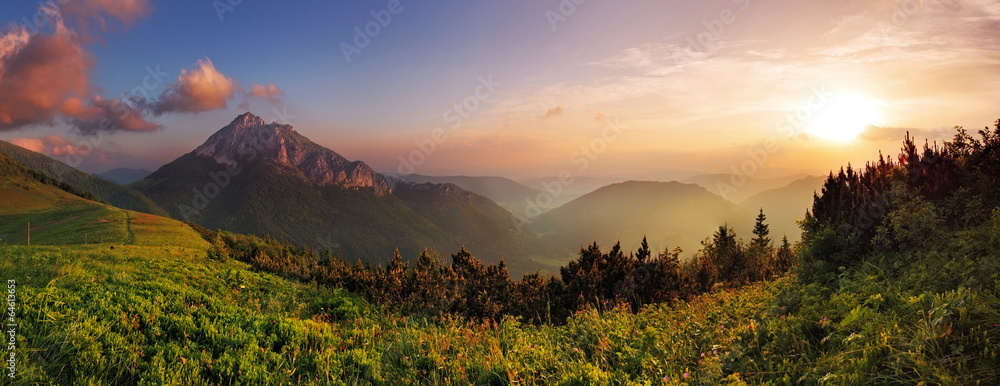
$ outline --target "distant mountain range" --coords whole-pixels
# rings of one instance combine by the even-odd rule
[[[428,176],[413,174],[398,176],[398,180],[419,183],[453,184],[463,189],[488,198],[512,213],[524,213],[531,201],[536,200],[539,194],[543,192],[507,178],[499,177],[442,176]],[[552,208],[544,208],[548,210]]]
[[[719,226],[727,223],[741,234],[746,235],[753,224],[753,218],[742,209],[697,185],[674,182],[646,182],[631,181],[602,187],[538,217],[530,226],[544,238],[552,240],[556,244],[580,247],[597,240],[602,246],[621,241],[623,246],[631,250],[637,248],[643,236],[647,236],[651,246],[659,249],[681,247],[686,255],[699,250],[701,241],[710,236]]]
[[[799,173],[774,177],[755,175],[748,176],[729,174],[711,174],[689,177],[681,182],[696,184],[734,203],[739,203],[757,194],[766,190],[781,188],[797,180],[808,177],[808,175]]]
[[[756,213],[762,207],[768,220],[773,240],[779,240],[783,236],[787,235],[790,241],[794,242],[799,240],[801,236],[801,230],[795,222],[796,220],[803,219],[807,210],[811,210],[813,201],[813,193],[820,191],[827,177],[811,176],[800,179],[780,188],[765,190],[742,201],[739,205],[751,213]]]
[[[732,184],[734,176],[724,174],[687,177],[688,182],[615,182],[619,179],[578,177],[570,184],[560,184],[557,179],[536,179],[521,183],[501,177],[381,175],[361,161],[351,161],[297,133],[292,126],[266,122],[251,113],[242,114],[212,135],[199,147],[152,172],[140,169],[113,169],[94,177],[47,157],[0,140],[0,151],[13,161],[42,172],[120,208],[163,215],[215,229],[263,235],[353,259],[385,263],[397,248],[407,260],[426,248],[433,248],[445,257],[464,246],[487,264],[504,260],[513,275],[536,271],[551,272],[576,256],[579,248],[595,241],[606,247],[620,240],[625,248],[634,251],[645,234],[655,249],[682,247],[688,257],[720,226],[727,223],[747,239],[758,209],[763,207],[775,241],[785,234],[796,241],[800,234],[794,221],[808,210],[813,192],[821,186],[824,178],[788,174],[744,181],[724,199],[715,193],[723,183]]]
[[[93,174],[96,176],[121,185],[127,185],[140,180],[152,173],[151,171],[144,169],[120,168],[116,168],[100,173]]]
[[[347,257],[371,261],[388,261],[397,247],[406,259],[414,257],[424,248],[434,248],[444,255],[455,252],[463,245],[485,262],[494,262],[503,257],[514,273],[556,268],[533,262],[529,257],[539,244],[533,235],[516,233],[512,214],[486,198],[452,185],[406,182],[382,177],[362,161],[349,161],[333,151],[314,143],[287,125],[268,123],[247,112],[208,138],[204,144],[159,169],[132,186],[168,210],[172,216],[194,222],[209,228],[256,234],[265,234]]]

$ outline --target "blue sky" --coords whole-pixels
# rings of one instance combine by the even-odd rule
[[[395,171],[436,128],[449,128],[448,135],[414,168],[418,173],[529,176],[552,175],[571,166],[579,150],[601,150],[580,174],[615,175],[672,170],[727,172],[746,161],[748,152],[771,140],[780,143],[760,167],[819,173],[842,164],[872,159],[880,149],[893,154],[905,129],[936,140],[951,137],[947,129],[957,124],[976,129],[993,121],[1000,77],[996,34],[1000,5],[981,1],[770,1],[742,0],[617,2],[589,0],[486,2],[401,0],[399,12],[348,62],[341,50],[390,1],[241,1],[220,17],[212,1],[64,0],[59,12],[71,39],[94,62],[80,71],[89,83],[85,93],[78,84],[55,97],[77,98],[85,108],[70,113],[60,100],[39,108],[41,119],[0,122],[0,137],[60,157],[83,140],[98,143],[77,166],[91,172],[120,166],[155,168],[193,149],[245,108],[271,121],[276,109],[294,116],[290,121],[302,134],[352,159],[360,159],[383,171]],[[169,74],[147,94],[160,113],[137,112],[129,129],[98,133],[80,129],[80,120],[98,117],[100,102],[120,97],[142,83],[150,66]],[[158,98],[170,87],[193,83],[196,77],[181,81],[182,69],[191,74],[219,74],[234,91],[209,104],[207,99]],[[500,83],[454,131],[443,117],[474,94],[482,76]],[[781,129],[782,119],[806,105],[818,89],[835,101],[800,112],[809,116],[793,134]],[[14,23],[37,14],[39,2],[9,1],[0,6],[0,21]],[[253,85],[273,85],[283,93],[257,98],[248,95]],[[628,129],[612,139],[602,138],[610,122]],[[19,53],[16,43],[1,60],[13,63]],[[14,37],[18,27],[12,23],[3,33]],[[59,35],[51,28],[44,28],[40,35]],[[95,14],[111,28],[99,28]]]

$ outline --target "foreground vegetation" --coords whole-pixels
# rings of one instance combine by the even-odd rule
[[[952,143],[920,150],[907,138],[899,162],[882,160],[856,172],[850,168],[830,177],[803,225],[803,242],[796,247],[796,268],[782,275],[777,250],[763,254],[765,231],[746,244],[722,226],[692,261],[683,264],[676,281],[649,282],[632,292],[617,283],[630,283],[653,264],[676,267],[671,253],[603,251],[595,245],[545,283],[562,282],[560,296],[535,306],[568,310],[563,316],[550,310],[533,317],[515,312],[525,304],[496,299],[489,280],[452,283],[463,272],[481,272],[499,286],[502,266],[482,267],[460,250],[448,265],[425,253],[408,269],[400,262],[376,269],[359,264],[335,270],[337,259],[309,260],[314,254],[261,239],[203,231],[212,246],[187,229],[157,242],[190,246],[129,246],[5,247],[0,251],[0,272],[19,280],[18,383],[99,384],[141,383],[209,384],[577,384],[1000,384],[1000,197],[1000,122],[974,139],[962,130]],[[401,281],[396,291],[369,292],[337,288],[332,278],[349,279],[366,272]],[[406,301],[394,301],[377,293],[400,295]]]

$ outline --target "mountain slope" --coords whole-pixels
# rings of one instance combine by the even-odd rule
[[[94,173],[95,176],[114,182],[121,185],[126,185],[141,180],[153,172],[145,169],[120,168],[116,168],[100,173]]]
[[[234,232],[271,236],[347,257],[379,261],[389,259],[397,246],[408,258],[427,246],[443,248],[452,244],[449,237],[412,211],[394,196],[388,195],[389,186],[379,175],[367,172],[365,164],[354,164],[352,169],[322,170],[314,166],[321,164],[352,167],[351,163],[331,151],[323,149],[281,125],[262,125],[258,118],[244,114],[208,139],[205,144],[158,169],[144,179],[132,185],[168,210],[173,217],[194,222],[211,229],[222,229]],[[351,175],[360,175],[361,179],[349,181]],[[297,166],[300,160],[306,165],[302,170]]]
[[[602,187],[631,180],[630,178],[612,178],[580,176],[573,176],[571,182],[566,184],[557,176],[538,178],[521,181],[525,185],[546,193],[541,200],[535,200],[534,204],[539,206],[539,209],[544,212],[561,206],[574,200],[579,197],[592,192]],[[541,205],[547,202],[551,197],[552,203],[545,207]],[[530,217],[535,214],[529,211],[526,217]]]
[[[601,245],[612,244],[620,239],[624,248],[631,249],[637,247],[643,236],[647,236],[651,246],[660,249],[679,246],[688,253],[697,251],[701,241],[712,234],[721,225],[727,223],[745,237],[754,220],[738,207],[696,185],[673,182],[648,182],[630,181],[606,186],[540,216],[533,222],[532,227],[541,234],[561,245],[581,246],[596,241]]]
[[[765,177],[763,173],[750,177],[746,177],[741,175],[725,174],[713,174],[694,176],[686,179],[681,182],[696,184],[703,187],[709,191],[725,198],[734,203],[739,203],[754,195],[766,190],[779,188],[799,179],[806,177],[808,176],[804,174],[797,174],[785,176],[771,177]]]
[[[86,173],[81,172],[63,163],[41,154],[20,147],[4,141],[0,141],[0,152],[22,164],[26,167],[45,174],[59,181],[67,183],[79,190],[92,193],[99,199],[120,208],[158,215],[166,216],[167,212],[147,197],[134,190]]]
[[[814,192],[820,192],[826,177],[810,176],[793,182],[783,187],[764,191],[748,198],[738,205],[754,215],[763,207],[773,239],[780,240],[781,236],[787,235],[790,241],[798,241],[801,237],[801,231],[795,221],[803,218],[806,211],[812,208]]]
[[[412,174],[398,177],[404,181],[419,183],[451,184],[490,199],[512,213],[524,213],[528,200],[533,200],[543,192],[509,179],[501,177],[439,176],[428,176]]]
[[[433,248],[444,254],[453,252],[463,245],[488,263],[504,257],[510,266],[527,271],[551,268],[531,261],[530,237],[511,235],[513,216],[490,200],[450,185],[420,185],[400,184],[394,189],[387,180],[360,161],[352,162],[298,134],[291,126],[265,123],[247,112],[213,135],[202,145],[132,185],[168,210],[172,216],[210,228],[259,235],[267,234],[279,239],[341,255],[346,258],[380,262],[390,259],[397,247],[405,258],[414,258],[423,248]]]
[[[523,272],[533,272],[537,270],[556,272],[557,264],[550,262],[547,257],[562,251],[544,241],[537,239],[533,233],[519,229],[514,217],[509,211],[487,198],[465,190],[453,184],[399,182],[394,186],[393,193],[411,209],[450,235],[468,249],[474,252],[479,259],[488,264],[496,263],[503,257],[509,271],[517,275]],[[456,246],[448,250],[457,250]]]
[[[121,209],[105,204],[85,199],[38,180],[30,169],[4,154],[0,154],[0,197],[4,197],[0,205],[0,244],[13,245],[28,245],[30,228],[30,245],[108,244],[115,245],[166,245],[207,248],[208,244],[190,227],[178,221],[144,213]]]

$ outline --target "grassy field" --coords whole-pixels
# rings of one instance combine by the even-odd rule
[[[121,209],[105,204],[84,199],[19,173],[1,173],[0,178],[0,197],[4,198],[0,209],[0,245],[28,245],[30,223],[30,241],[32,245],[103,245],[108,247],[116,245],[142,245],[149,246],[164,245],[206,248],[207,244],[189,227],[178,221],[158,216]]]
[[[280,384],[389,383],[393,380],[408,380],[419,383],[548,383],[560,380],[587,381],[672,378],[681,381],[685,372],[694,377],[717,380],[720,373],[698,355],[705,351],[717,359],[729,354],[713,354],[741,335],[780,283],[755,287],[737,294],[721,292],[675,310],[654,307],[639,314],[620,312],[578,314],[565,327],[531,326],[508,320],[497,323],[469,323],[461,319],[426,320],[386,315],[357,298],[335,290],[288,282],[270,275],[250,272],[239,262],[221,263],[206,259],[202,250],[182,247],[129,246],[111,251],[101,246],[51,247],[5,247],[0,254],[0,271],[17,280],[18,310],[19,379],[25,383],[126,384],[141,382],[177,384],[252,383]],[[729,325],[728,330],[708,328],[708,320]]]
[[[802,285],[794,276],[734,291],[719,291],[673,307],[653,305],[635,314],[624,310],[584,311],[572,316],[565,326],[527,325],[511,319],[494,322],[473,322],[457,318],[425,319],[389,314],[351,294],[249,271],[243,263],[210,261],[200,248],[131,245],[110,250],[102,246],[44,247],[9,246],[0,251],[0,270],[18,282],[18,384],[398,384],[691,384],[748,383],[798,384],[915,383],[921,380],[947,384],[997,380],[995,342],[1000,333],[1000,301],[995,290],[976,292],[964,290],[935,293],[901,290],[895,282],[872,271],[846,278],[844,288],[833,292],[814,285]]]

